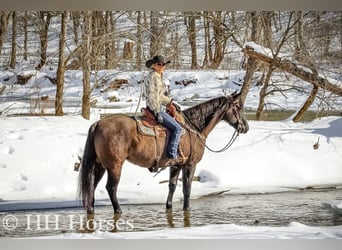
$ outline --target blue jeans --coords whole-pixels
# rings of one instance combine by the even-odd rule
[[[160,115],[162,116],[163,120],[162,125],[164,125],[168,130],[169,128],[171,135],[170,133],[169,141],[167,147],[167,156],[174,159],[178,157],[178,148],[181,135],[182,129],[181,125],[173,118],[170,115],[163,111],[160,111]]]

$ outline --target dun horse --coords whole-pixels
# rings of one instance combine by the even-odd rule
[[[106,186],[115,214],[122,213],[117,196],[118,186],[124,161],[127,160],[142,167],[149,168],[154,165],[159,152],[162,161],[165,156],[164,147],[167,137],[157,138],[141,134],[138,129],[138,125],[135,118],[122,114],[118,114],[99,120],[90,126],[80,169],[79,182],[79,192],[88,215],[94,214],[94,204],[95,200],[94,193],[97,185],[107,170],[108,177]],[[183,207],[184,211],[190,209],[189,203],[192,181],[196,166],[203,156],[207,136],[222,119],[227,122],[235,129],[237,133],[247,133],[249,128],[246,120],[243,115],[243,107],[240,98],[240,94],[233,94],[227,97],[219,97],[180,112],[184,119],[185,134],[181,138],[180,145],[182,153],[186,160],[182,164],[169,168],[170,173],[169,180],[169,190],[166,205],[166,209],[171,209],[173,196],[175,191],[179,174],[182,169],[183,194],[184,196]],[[158,142],[161,146],[158,151]]]

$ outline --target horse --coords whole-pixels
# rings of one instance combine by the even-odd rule
[[[113,208],[114,214],[121,214],[122,212],[117,196],[117,192],[123,164],[126,160],[134,164],[142,167],[149,168],[155,164],[158,147],[155,137],[143,135],[138,130],[137,122],[134,116],[130,116],[123,114],[117,114],[103,118],[95,122],[90,126],[84,149],[79,176],[79,195],[87,212],[87,215],[94,215],[94,206],[95,200],[94,193],[97,186],[106,170],[108,174],[106,189],[110,198]],[[183,198],[183,210],[190,210],[190,198],[192,181],[197,164],[202,158],[206,144],[206,139],[209,134],[220,121],[225,121],[234,128],[237,133],[246,133],[249,129],[248,123],[243,114],[243,104],[240,97],[240,93],[234,93],[228,96],[221,96],[199,104],[178,113],[183,119],[183,126],[185,133],[181,138],[180,143],[185,159],[183,163],[169,167],[169,189],[166,204],[168,210],[172,210],[172,201],[180,172],[182,169]],[[167,140],[167,136],[162,138],[158,138],[162,151],[160,154],[162,159],[166,159],[165,146]]]

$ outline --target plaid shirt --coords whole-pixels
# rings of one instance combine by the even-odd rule
[[[164,109],[162,105],[164,105],[168,104],[171,100],[168,96],[165,95],[166,91],[166,86],[163,80],[162,81],[162,76],[157,72],[153,70],[149,72],[143,83],[143,96],[146,101],[146,105],[156,114]]]

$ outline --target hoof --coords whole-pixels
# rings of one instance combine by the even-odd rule
[[[168,204],[167,202],[166,207],[167,210],[172,210],[172,204]]]
[[[118,209],[114,211],[114,215],[121,215],[122,214],[122,210],[120,209]]]

